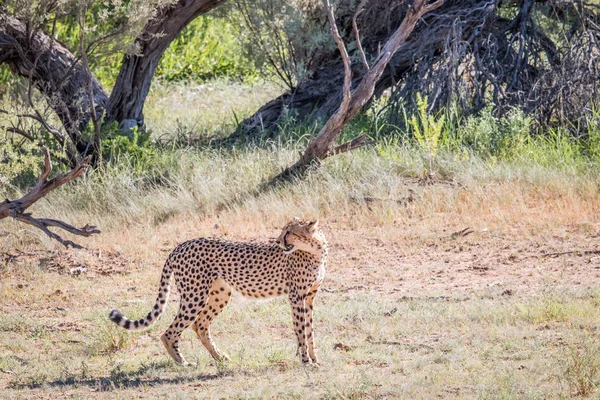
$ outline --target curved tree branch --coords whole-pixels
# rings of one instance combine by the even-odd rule
[[[125,55],[113,90],[106,108],[107,122],[115,121],[119,122],[124,130],[143,123],[143,108],[155,70],[161,57],[175,37],[194,19],[224,2],[226,0],[180,0],[169,4],[159,6],[154,17],[147,23],[134,42],[134,47],[140,49],[138,53]]]
[[[317,163],[338,151],[354,149],[365,143],[363,139],[358,138],[335,149],[331,149],[334,142],[348,122],[355,118],[363,107],[373,96],[376,84],[395,53],[410,35],[419,19],[426,13],[434,10],[443,4],[445,0],[437,0],[428,4],[426,0],[415,0],[399,27],[386,42],[379,56],[360,81],[354,90],[350,90],[352,75],[349,57],[338,32],[332,8],[327,0],[328,12],[332,33],[343,59],[345,72],[344,76],[343,99],[337,110],[327,121],[316,137],[310,142],[305,151],[297,162],[273,178],[269,183],[273,184],[282,181],[288,181],[295,177],[302,176],[313,163]]]
[[[64,174],[60,174],[52,179],[48,180],[52,168],[49,151],[44,146],[44,169],[38,180],[38,183],[27,193],[19,199],[15,200],[6,200],[0,204],[0,219],[12,217],[21,222],[27,223],[40,229],[49,236],[58,241],[67,247],[81,248],[81,246],[69,240],[65,240],[57,234],[49,230],[48,227],[57,227],[72,233],[76,235],[88,237],[93,234],[97,234],[101,232],[94,226],[86,225],[82,228],[78,228],[61,221],[53,219],[35,218],[29,213],[24,211],[51,191],[83,175],[91,159],[91,155],[87,157],[74,168],[70,171]]]

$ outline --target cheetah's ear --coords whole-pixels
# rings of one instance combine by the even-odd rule
[[[314,233],[317,230],[319,221],[318,220],[314,220],[316,221],[310,222],[307,226],[307,228],[310,233]]]

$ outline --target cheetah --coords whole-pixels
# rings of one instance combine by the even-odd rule
[[[180,295],[179,309],[173,322],[160,338],[174,362],[186,365],[186,361],[179,351],[179,343],[182,332],[191,325],[201,342],[215,360],[220,361],[230,360],[228,356],[214,345],[210,332],[210,324],[229,302],[233,288],[245,296],[257,298],[267,298],[287,294],[292,308],[293,324],[298,344],[298,353],[303,364],[319,365],[314,344],[313,319],[313,302],[323,280],[326,265],[328,248],[326,239],[317,222],[295,218],[285,226],[275,243],[258,243],[236,242],[215,238],[200,238],[182,243],[170,254],[163,268],[156,304],[144,319],[132,320],[125,317],[121,311],[113,309],[108,317],[119,326],[129,330],[141,330],[153,325],[164,311],[170,291],[171,279],[173,275]]]

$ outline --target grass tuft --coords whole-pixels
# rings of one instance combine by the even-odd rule
[[[92,355],[104,355],[118,352],[129,348],[133,343],[133,335],[129,331],[119,327],[111,321],[106,318],[98,318],[95,322],[95,328],[92,332],[90,339],[91,339],[91,344],[88,352]]]
[[[586,335],[579,339],[578,343],[569,345],[566,350],[567,356],[564,362],[565,368],[563,373],[563,377],[568,384],[572,394],[576,396],[590,396],[595,393],[600,386],[600,344],[596,338]]]

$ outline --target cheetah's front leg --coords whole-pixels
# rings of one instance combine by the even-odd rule
[[[293,323],[298,342],[298,350],[303,364],[308,364],[310,361],[307,350],[306,329],[306,295],[297,293],[297,290],[290,290],[289,298],[290,300],[292,311]]]
[[[308,294],[306,298],[306,335],[308,350],[309,355],[313,363],[318,366],[319,362],[316,353],[314,343],[313,314],[313,302],[316,295],[319,289],[321,282],[317,281],[313,286]]]

